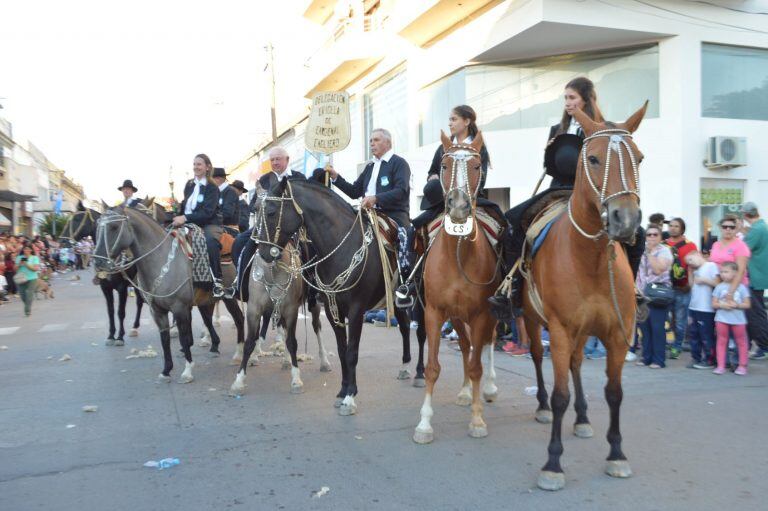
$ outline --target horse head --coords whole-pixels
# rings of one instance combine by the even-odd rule
[[[623,123],[595,122],[580,110],[576,110],[573,115],[581,125],[586,135],[577,166],[577,173],[574,197],[589,201],[590,208],[600,219],[603,229],[610,239],[618,241],[631,241],[642,219],[639,192],[639,166],[644,157],[632,139],[632,134],[637,130],[645,114],[648,101]]]
[[[459,224],[465,223],[473,211],[482,181],[482,166],[480,152],[483,145],[482,135],[479,131],[470,144],[453,143],[442,130],[441,137],[444,153],[441,163],[440,177],[445,199],[445,210],[452,222]]]
[[[96,245],[94,251],[94,259],[96,270],[113,271],[117,265],[117,260],[121,253],[132,245],[135,238],[129,220],[128,213],[123,206],[107,209],[97,222],[96,235]]]
[[[282,251],[291,238],[303,224],[302,212],[294,200],[290,178],[283,179],[273,187],[268,194],[263,197],[260,212],[256,219],[255,234],[259,241],[259,254],[265,262],[272,263],[281,257]]]
[[[94,237],[96,230],[96,223],[100,216],[99,212],[86,207],[71,214],[61,233],[60,238],[68,239],[74,242],[84,237],[89,236]]]

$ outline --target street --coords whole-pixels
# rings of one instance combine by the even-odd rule
[[[210,358],[206,349],[194,346],[195,381],[185,385],[176,383],[183,367],[175,339],[172,383],[157,382],[162,360],[159,336],[146,307],[138,337],[126,337],[125,347],[106,347],[106,309],[99,288],[91,284],[91,271],[56,276],[53,281],[56,299],[35,301],[31,317],[24,318],[19,299],[0,307],[0,509],[10,511],[41,509],[59,510],[384,509],[410,510],[519,509],[659,510],[764,509],[767,463],[765,432],[768,413],[768,363],[751,361],[747,378],[686,368],[687,352],[660,371],[625,364],[622,418],[623,447],[635,475],[624,481],[604,475],[608,415],[603,393],[605,360],[585,360],[582,371],[595,437],[583,440],[572,435],[573,395],[563,429],[566,488],[553,494],[536,488],[537,472],[546,460],[550,426],[534,422],[535,398],[524,391],[535,383],[532,361],[496,353],[499,400],[484,407],[489,437],[475,440],[467,435],[470,411],[453,403],[462,381],[460,354],[445,340],[441,346],[442,371],[433,400],[435,440],[431,445],[416,445],[411,439],[425,392],[395,378],[401,362],[398,330],[365,325],[358,374],[358,415],[342,418],[332,406],[341,381],[338,357],[331,357],[332,373],[320,373],[315,335],[304,336],[310,321],[299,320],[299,349],[315,358],[301,364],[305,393],[290,395],[290,376],[277,357],[261,358],[258,366],[249,368],[246,394],[237,400],[227,394],[237,369],[230,365],[236,333],[229,316],[222,316],[222,357]],[[180,465],[163,470],[143,466],[146,461],[178,457]],[[159,352],[158,358],[128,358],[132,348],[145,349],[149,344]],[[335,340],[324,317],[323,340],[335,356]],[[194,311],[194,337],[199,340],[203,322]],[[126,329],[135,315],[135,300],[129,299]],[[550,361],[544,363],[548,383],[552,382]],[[94,414],[82,411],[85,405],[99,406]],[[412,347],[415,367],[416,341],[412,330]]]

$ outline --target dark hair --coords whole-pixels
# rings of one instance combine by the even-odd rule
[[[649,223],[646,228],[646,232],[651,229],[655,229],[659,231],[660,235],[663,231],[661,225],[660,225],[656,223]]]
[[[565,89],[571,89],[577,92],[584,102],[583,112],[591,119],[596,122],[605,122],[597,103],[597,98],[594,84],[589,78],[581,76],[573,79],[566,84]],[[571,121],[571,115],[564,111],[560,124],[559,132],[563,133],[567,132],[569,126]]]
[[[721,227],[723,223],[727,221],[730,221],[736,224],[738,220],[737,216],[733,214],[726,214],[718,223]]]
[[[649,216],[649,223],[651,224],[655,224],[660,225],[664,222],[664,218],[665,218],[663,213],[654,213]]]
[[[465,120],[469,120],[469,124],[467,128],[469,136],[470,136],[474,139],[479,132],[479,129],[476,122],[477,117],[476,113],[472,107],[468,105],[458,105],[451,109],[453,113]],[[490,164],[490,159],[485,142],[484,140],[483,145],[480,151],[482,163],[485,171]]]
[[[723,268],[728,268],[734,271],[738,271],[738,265],[736,262],[730,261],[726,261],[722,263],[721,263],[720,267]]]
[[[674,221],[679,223],[681,227],[681,234],[686,232],[686,224],[684,220],[682,218],[678,217],[674,217],[669,221],[670,223]]]
[[[209,157],[203,153],[195,155],[195,159],[199,158],[203,160],[207,167],[206,171],[206,175],[207,181],[212,182],[212,178],[211,178],[213,167],[212,163]]]

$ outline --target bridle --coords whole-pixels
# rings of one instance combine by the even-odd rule
[[[93,224],[97,223],[93,217],[90,209],[86,209],[83,211],[79,211],[74,213],[69,219],[67,223],[63,229],[63,232],[66,232],[68,226],[70,231],[71,236],[62,235],[61,237],[73,240],[77,240],[77,237],[83,229],[86,223],[86,220],[90,220]],[[72,225],[74,218],[79,215],[83,217],[82,221],[78,225],[74,232],[72,232]]]
[[[440,181],[444,196],[447,198],[448,194],[456,190],[463,192],[470,198],[472,205],[472,210],[474,210],[482,179],[478,178],[474,192],[471,190],[468,175],[468,162],[473,158],[481,159],[480,153],[471,146],[464,144],[455,144],[448,148],[444,153],[441,159]],[[449,189],[446,191],[443,179],[443,174],[446,170],[441,163],[448,157],[452,158],[453,162],[450,171]]]
[[[572,196],[569,200],[567,207],[569,219],[574,227],[580,234],[589,239],[596,240],[607,234],[608,221],[607,207],[612,200],[625,195],[633,195],[640,199],[639,188],[639,174],[638,163],[631,146],[627,141],[627,138],[632,139],[630,131],[618,128],[608,128],[596,132],[585,139],[581,149],[582,167],[588,183],[600,200],[602,228],[595,234],[589,234],[579,226],[572,214]],[[587,151],[589,141],[599,138],[609,138],[606,151],[603,181],[600,189],[596,185],[589,170]],[[611,167],[611,154],[614,150],[618,154],[619,170],[622,189],[606,196]],[[628,153],[634,179],[635,188],[631,188],[627,180],[627,175],[625,161],[622,150],[622,145]]]

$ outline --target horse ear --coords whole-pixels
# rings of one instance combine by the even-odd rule
[[[110,208],[108,204],[102,199],[101,200],[101,204],[104,211],[108,210]]]
[[[441,128],[440,139],[444,150],[450,149],[449,148],[451,147],[452,143],[449,137],[445,134],[443,130]]]
[[[472,146],[475,151],[479,153],[484,144],[483,136],[481,131],[478,131],[477,135],[474,137],[470,145]]]
[[[643,119],[647,109],[649,101],[647,99],[643,106],[637,111],[633,114],[620,126],[622,127],[631,133],[634,133],[639,127]]]
[[[600,129],[600,125],[594,121],[581,110],[577,108],[572,115],[579,123],[587,136],[590,136]]]

